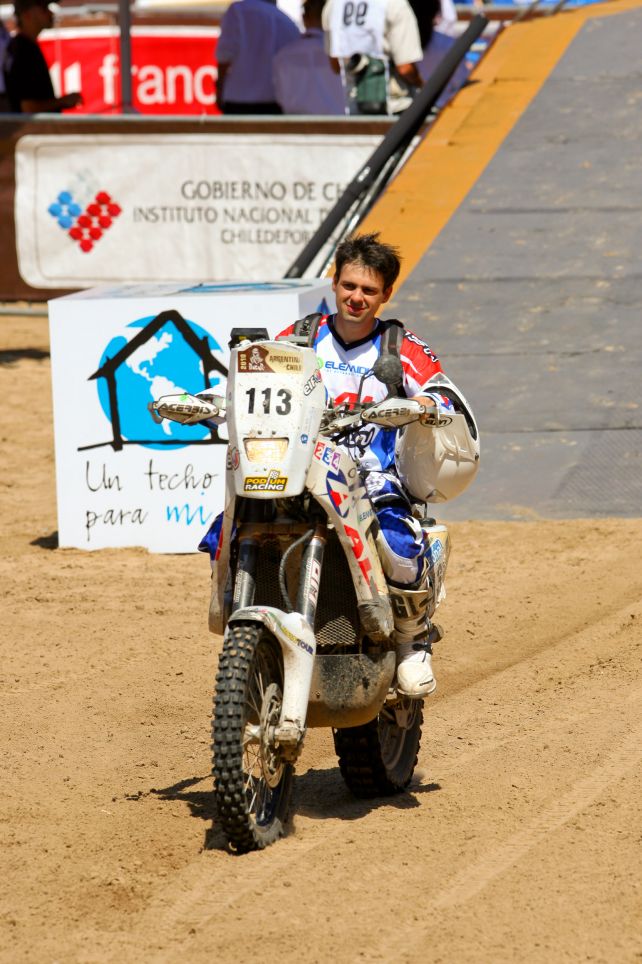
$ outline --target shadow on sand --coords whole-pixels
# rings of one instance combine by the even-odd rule
[[[57,530],[47,535],[38,537],[30,542],[29,544],[47,550],[54,550],[58,548],[59,544],[59,535]]]
[[[46,350],[35,348],[16,348],[14,349],[6,349],[0,350],[0,365],[9,365],[21,360],[26,359],[34,360],[38,361],[50,358],[50,352]]]
[[[416,774],[407,790],[397,795],[367,799],[358,799],[353,796],[343,781],[338,766],[322,769],[312,769],[295,778],[292,803],[292,819],[301,816],[317,820],[338,819],[349,821],[362,819],[375,809],[392,808],[400,810],[414,809],[420,805],[417,796],[438,791],[442,788],[439,783],[422,783],[420,774]],[[127,799],[136,800],[152,795],[161,800],[186,802],[192,816],[213,823],[206,829],[203,849],[230,851],[227,842],[217,823],[215,796],[212,789],[195,789],[198,785],[212,780],[210,774],[187,778],[169,787],[128,795]]]

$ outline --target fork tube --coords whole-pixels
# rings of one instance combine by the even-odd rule
[[[301,576],[297,600],[297,611],[301,613],[311,626],[314,626],[315,615],[316,611],[320,586],[322,566],[327,534],[327,528],[325,524],[318,524],[315,529],[315,533],[303,552],[301,562]]]
[[[232,607],[232,612],[253,604],[255,595],[257,561],[259,544],[254,538],[244,537],[239,540],[239,552]]]

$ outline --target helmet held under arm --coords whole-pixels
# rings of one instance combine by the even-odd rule
[[[422,502],[439,503],[455,498],[467,488],[476,476],[479,467],[480,449],[478,428],[471,409],[463,395],[442,372],[433,377],[423,390],[423,394],[435,394],[447,398],[452,404],[454,410],[443,413],[440,426],[426,425],[416,422],[398,430],[395,447],[395,461],[398,475],[402,483],[414,498]]]

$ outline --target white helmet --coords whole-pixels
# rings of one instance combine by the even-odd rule
[[[474,479],[478,471],[480,455],[479,434],[473,414],[464,397],[448,378],[440,373],[432,378],[423,394],[436,393],[448,398],[454,405],[454,413],[445,413],[442,424],[435,426],[414,422],[398,430],[395,448],[395,459],[397,472],[402,483],[413,497],[423,502],[437,503],[447,501],[462,493]]]

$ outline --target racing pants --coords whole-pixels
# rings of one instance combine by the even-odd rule
[[[380,529],[377,544],[384,572],[388,581],[395,585],[406,587],[416,586],[421,579],[425,569],[425,545],[423,532],[420,522],[412,514],[412,508],[399,481],[393,473],[371,472],[365,476],[364,482],[378,520]]]

